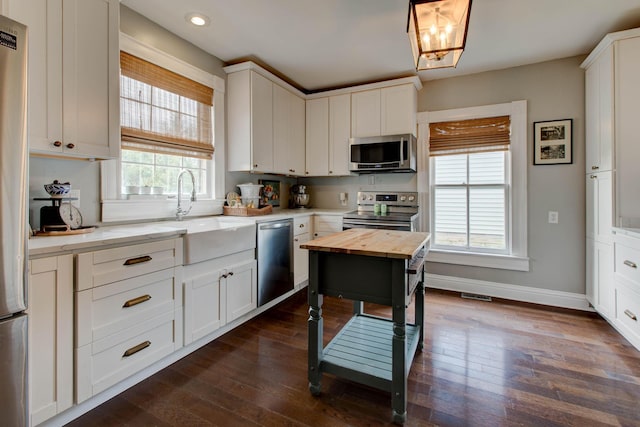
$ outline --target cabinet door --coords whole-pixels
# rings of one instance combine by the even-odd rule
[[[336,176],[342,176],[349,175],[349,141],[351,130],[351,119],[350,115],[351,107],[351,96],[347,94],[329,97],[329,111],[330,115],[329,120],[329,175]]]
[[[352,109],[351,112],[352,116],[351,121],[351,133],[352,137],[358,137],[377,136],[381,135],[381,91],[378,89],[352,93],[351,98]]]
[[[31,424],[36,425],[72,406],[73,400],[73,306],[73,277],[72,272],[73,260],[71,254],[62,256],[46,258],[29,261],[29,361],[29,384],[31,415]]]
[[[251,111],[250,115],[251,119],[251,154],[252,162],[251,166],[253,171],[268,172],[272,172],[274,165],[273,152],[274,148],[273,141],[273,86],[272,82],[255,72],[251,72]]]
[[[63,153],[62,116],[62,0],[50,0],[46,2],[39,0],[8,0],[9,17],[27,25],[29,30],[28,73],[28,132],[30,150],[53,153]]]
[[[597,274],[597,267],[594,261],[596,259],[595,248],[595,243],[593,238],[587,237],[586,242],[586,280],[585,293],[587,301],[595,308],[597,304],[596,296]]]
[[[305,134],[305,110],[304,100],[291,93],[280,86],[273,84],[273,122],[274,144],[274,172],[289,175],[299,175],[304,174],[305,154],[305,142],[304,138]]]
[[[225,274],[226,276],[224,285],[226,289],[226,311],[227,323],[251,311],[257,307],[257,263],[256,260],[228,268]]]
[[[613,78],[614,72],[613,47],[609,46],[587,70],[585,76],[586,127],[586,160],[585,165],[587,173],[611,170],[612,166],[613,142],[613,117],[614,83]]]
[[[613,275],[614,273],[614,258],[612,245],[600,242],[594,242],[593,263],[595,267],[594,274],[594,281],[595,279],[594,290],[596,293],[596,310],[601,314],[608,319],[613,320],[615,316],[615,288]]]
[[[305,175],[312,176],[323,176],[328,174],[329,166],[329,99],[325,97],[306,101],[306,156]]]
[[[289,138],[290,142],[289,159],[290,165],[290,174],[296,176],[303,176],[305,173],[306,154],[305,131],[305,100],[291,93],[289,106],[290,112],[290,134]]]
[[[381,128],[380,130],[382,135],[390,135],[410,133],[416,135],[417,93],[414,84],[405,84],[381,89]]]
[[[273,144],[274,148],[273,161],[273,172],[281,174],[288,174],[291,168],[289,164],[290,134],[289,129],[290,125],[289,120],[289,113],[290,93],[282,87],[274,84],[273,87]]]
[[[612,171],[596,173],[587,175],[587,179],[586,186],[587,190],[586,197],[587,210],[586,214],[587,236],[597,241],[605,242],[610,244],[612,240],[613,210],[613,188]]]
[[[294,237],[294,284],[298,290],[304,282],[309,279],[309,263],[308,250],[299,247],[310,240],[310,233],[303,233]]]
[[[62,32],[63,94],[63,150],[70,154],[86,157],[107,158],[118,157],[120,136],[119,115],[119,0],[63,0]]]
[[[618,206],[617,218],[640,218],[640,199],[638,191],[638,184],[640,180],[640,124],[639,116],[640,105],[640,37],[620,40],[616,45],[616,133],[616,190]]]
[[[184,344],[187,345],[213,332],[225,324],[226,312],[224,289],[221,285],[222,276],[224,272],[219,270],[187,280],[184,285]]]

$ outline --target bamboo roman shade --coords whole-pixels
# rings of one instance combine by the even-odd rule
[[[430,123],[429,152],[430,156],[436,156],[497,151],[508,151],[510,142],[510,116],[495,117],[434,123]]]
[[[120,86],[121,102],[121,127],[122,147],[135,150],[211,159],[214,151],[213,142],[212,109],[213,89],[122,51],[120,55],[121,73]]]

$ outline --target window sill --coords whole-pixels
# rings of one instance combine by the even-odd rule
[[[114,222],[140,220],[149,220],[170,219],[175,218],[177,207],[177,199],[149,200],[140,199],[142,200],[106,200],[102,201],[102,222]],[[217,215],[222,214],[223,208],[224,200],[206,199],[198,199],[194,204],[189,216],[194,216]],[[189,207],[189,201],[186,197],[183,201],[183,206]]]
[[[529,257],[503,255],[459,252],[434,249],[430,249],[426,258],[428,262],[444,263],[480,267],[520,271],[529,271]]]

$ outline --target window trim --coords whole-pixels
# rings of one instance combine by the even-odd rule
[[[198,68],[160,50],[141,42],[126,34],[120,32],[120,49],[162,67],[213,88],[214,92],[213,105],[213,115],[215,152],[213,158],[213,173],[208,186],[212,191],[212,198],[198,199],[189,215],[193,216],[221,214],[224,201],[225,183],[225,80]],[[120,193],[119,158],[101,162],[101,199],[102,209],[101,222],[110,222],[149,219],[162,219],[172,217],[175,213],[176,200],[123,200]]]
[[[427,261],[434,262],[523,271],[529,271],[528,244],[527,191],[527,105],[526,99],[507,103],[418,113],[419,141],[419,154],[418,189],[421,207],[429,206],[428,210],[420,208],[420,224],[422,230],[430,230],[430,174],[428,145],[429,123],[506,115],[510,115],[512,128],[511,141],[511,163],[508,171],[511,175],[511,191],[509,215],[511,238],[511,255],[503,255],[431,249],[427,257]]]

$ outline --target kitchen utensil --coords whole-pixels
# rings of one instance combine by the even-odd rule
[[[76,229],[82,227],[82,216],[79,210],[69,202],[67,203],[61,203],[59,210],[60,217],[67,226],[71,229]]]

